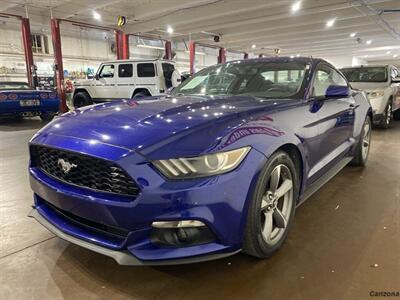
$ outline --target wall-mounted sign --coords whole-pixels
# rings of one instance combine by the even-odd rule
[[[126,17],[124,16],[118,16],[117,22],[117,26],[121,27],[125,25],[126,23]]]

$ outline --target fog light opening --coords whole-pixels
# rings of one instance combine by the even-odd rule
[[[212,242],[216,240],[216,237],[206,225],[200,221],[188,220],[186,221],[176,221],[154,222],[152,225],[152,230],[150,235],[150,239],[152,243],[158,246],[163,247],[184,247],[198,245]]]

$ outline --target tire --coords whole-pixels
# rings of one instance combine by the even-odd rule
[[[365,120],[363,128],[361,132],[360,139],[355,150],[355,155],[353,159],[350,164],[354,166],[360,166],[365,167],[367,162],[370,148],[371,137],[372,127],[371,120],[369,116],[367,116]]]
[[[40,116],[41,120],[44,122],[49,122],[54,118],[55,114],[43,114],[41,115]]]
[[[93,104],[93,102],[90,96],[85,92],[79,92],[75,94],[73,98],[73,103],[74,107],[78,108],[81,107]]]
[[[380,127],[384,129],[388,129],[390,126],[390,125],[392,118],[392,102],[389,102],[386,107],[383,116],[382,120],[380,124]]]
[[[278,151],[270,157],[260,174],[248,209],[246,225],[243,244],[243,251],[248,254],[260,258],[264,258],[269,257],[279,250],[286,239],[291,226],[294,215],[299,192],[299,176],[294,163],[288,154],[283,151]],[[291,189],[280,198],[273,196],[272,191],[274,190],[273,186],[277,186],[277,191],[287,190],[287,180],[291,180],[292,185]],[[279,178],[277,185],[274,184],[275,180],[271,178]],[[280,214],[276,211],[276,207],[282,213]],[[280,168],[279,177],[277,175]],[[284,216],[283,220],[280,216]]]
[[[151,96],[149,92],[143,91],[139,91],[141,92],[137,92],[133,94],[132,99],[139,99],[145,97]]]
[[[400,107],[395,111],[394,111],[393,115],[393,119],[396,120],[400,120]]]

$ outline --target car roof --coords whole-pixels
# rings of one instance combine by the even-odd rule
[[[171,60],[159,59],[125,59],[123,60],[114,60],[106,61],[102,62],[102,64],[111,63],[129,63],[136,62],[134,63],[143,62],[152,62],[159,61],[164,62],[175,63],[175,62]]]
[[[261,61],[270,62],[286,62],[291,61],[296,62],[311,63],[315,63],[323,62],[332,65],[332,64],[325,60],[321,58],[305,57],[294,57],[284,56],[281,56],[277,57],[268,57],[256,58],[244,59],[229,61],[225,63],[240,62],[263,62]]]
[[[381,65],[376,64],[374,65],[363,65],[353,66],[343,67],[339,69],[355,69],[360,68],[375,67],[388,67],[392,65],[383,64]]]

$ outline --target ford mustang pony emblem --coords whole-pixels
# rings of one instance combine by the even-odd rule
[[[61,158],[59,158],[57,163],[62,169],[65,174],[68,174],[72,168],[78,167],[76,166],[78,165],[69,162]]]

